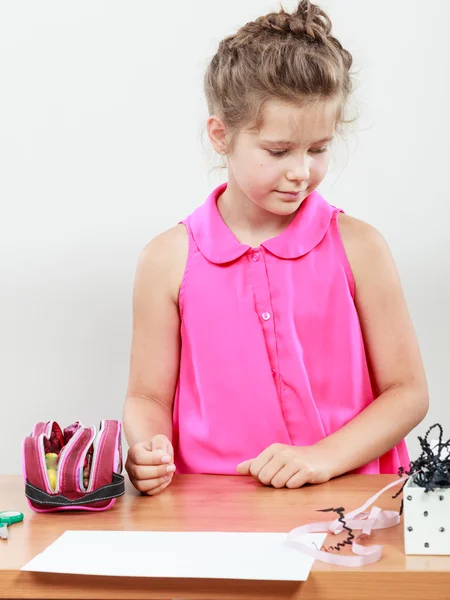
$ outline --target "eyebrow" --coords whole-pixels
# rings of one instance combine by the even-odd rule
[[[297,144],[291,141],[287,140],[262,140],[262,143],[270,145],[278,145],[282,146],[295,147]],[[321,143],[333,141],[333,137],[327,137],[329,138],[324,138],[324,139],[313,142],[313,144],[317,143]]]

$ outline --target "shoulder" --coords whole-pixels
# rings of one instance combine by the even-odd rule
[[[373,226],[363,221],[339,212],[338,219],[339,229],[344,246],[348,254],[352,256],[353,260],[362,259],[373,258],[379,255],[383,255],[390,254],[388,245],[382,234]]]
[[[388,274],[388,272],[396,270],[391,252],[387,242],[383,235],[373,226],[365,222],[345,214],[339,213],[338,218],[339,228],[342,240],[357,286],[369,278],[373,280]]]
[[[153,266],[166,267],[170,266],[177,257],[187,255],[188,245],[188,234],[185,226],[180,224],[172,228],[161,233],[151,240],[143,249],[140,254],[139,262],[150,267]]]
[[[142,279],[153,280],[158,279],[161,283],[166,282],[170,292],[177,298],[187,261],[189,240],[186,228],[182,223],[172,228],[163,232],[155,237],[143,248],[139,256],[137,268],[137,276]]]
[[[364,251],[372,251],[381,250],[387,247],[386,241],[382,234],[373,226],[363,221],[339,212],[338,218],[339,228],[344,244]]]

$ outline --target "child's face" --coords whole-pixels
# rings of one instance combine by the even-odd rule
[[[321,182],[326,174],[330,158],[330,143],[335,131],[337,105],[335,101],[320,101],[310,106],[298,107],[270,100],[265,106],[263,112],[263,124],[259,132],[253,132],[246,130],[239,132],[232,151],[228,156],[229,183],[240,188],[247,198],[266,211],[279,215],[289,215],[296,211],[302,202]],[[289,196],[279,192],[301,192],[296,196]],[[276,141],[291,142],[277,144]]]

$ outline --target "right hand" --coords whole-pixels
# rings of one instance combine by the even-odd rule
[[[174,453],[172,445],[169,439],[163,435],[156,435],[149,441],[138,443],[129,448],[125,467],[132,483],[141,493],[148,495],[156,495],[167,487],[172,480],[175,469],[174,460]]]

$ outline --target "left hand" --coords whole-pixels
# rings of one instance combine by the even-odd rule
[[[318,484],[327,482],[331,477],[329,466],[331,461],[324,456],[321,450],[314,446],[293,446],[275,443],[270,446],[257,457],[239,464],[236,469],[238,473],[244,475],[251,475],[257,478],[261,483],[278,488],[298,488],[307,483]]]

